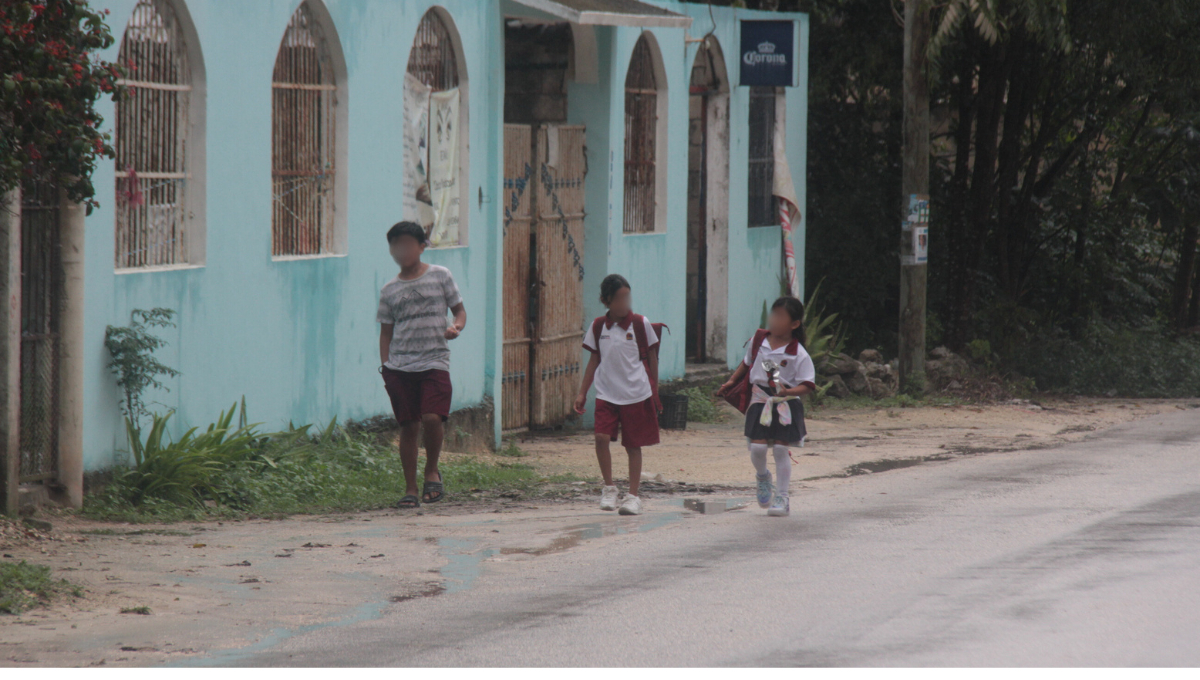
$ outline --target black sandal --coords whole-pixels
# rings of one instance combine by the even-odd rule
[[[423,495],[425,503],[435,503],[443,499],[444,495],[444,484],[440,481],[425,481],[423,487]]]
[[[408,494],[403,497],[393,506],[398,509],[415,509],[420,507],[420,500],[416,495]]]

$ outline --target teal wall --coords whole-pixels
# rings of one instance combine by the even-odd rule
[[[728,291],[727,362],[731,369],[743,358],[745,343],[759,326],[763,301],[769,305],[779,294],[782,269],[782,230],[778,227],[748,227],[748,139],[749,88],[739,86],[740,62],[740,20],[795,20],[797,24],[795,51],[797,66],[796,85],[785,89],[787,156],[802,216],[807,216],[806,200],[809,22],[807,14],[779,13],[712,7],[712,19],[707,5],[685,3],[656,3],[693,17],[689,36],[701,37],[712,31],[721,46],[730,83],[729,252]],[[806,218],[802,219],[792,236],[802,297],[804,292]],[[699,45],[688,44],[687,58],[682,66],[689,74]],[[686,164],[680,170],[686,179]],[[687,106],[686,98],[679,106]]]
[[[85,469],[109,466],[126,443],[116,404],[119,398],[103,344],[106,325],[126,325],[134,308],[168,307],[178,311],[178,327],[161,334],[171,343],[158,357],[182,374],[146,398],[156,410],[176,410],[175,429],[206,423],[244,394],[252,419],[268,426],[365,417],[390,410],[378,373],[376,307],[379,288],[396,273],[383,234],[400,217],[402,81],[417,22],[433,3],[426,0],[326,0],[346,62],[348,97],[347,195],[338,202],[349,224],[346,255],[276,262],[270,256],[271,75],[279,42],[299,0],[192,0],[186,4],[198,34],[206,78],[206,263],[200,267],[118,274],[114,272],[113,165],[101,164],[94,177],[102,206],[86,219]],[[586,319],[604,313],[597,299],[599,282],[609,272],[623,273],[633,285],[636,310],[673,328],[661,349],[662,376],[675,378],[684,372],[688,86],[696,47],[680,29],[652,29],[663,58],[668,90],[667,161],[659,179],[667,183],[666,230],[657,234],[623,235],[624,75],[640,28],[595,27],[599,83],[569,85],[569,123],[586,123],[588,155],[584,292]],[[470,173],[463,197],[469,209],[467,246],[426,251],[425,261],[450,267],[457,280],[469,315],[467,330],[451,346],[455,409],[475,405],[498,392],[502,344],[501,191],[504,54],[502,12],[532,13],[507,1],[441,0],[460,36],[467,71]],[[712,7],[715,28],[706,5],[656,2],[696,19],[687,36],[700,37],[714,27],[731,78],[728,363],[739,361],[744,340],[758,324],[762,303],[777,295],[781,256],[779,228],[746,228],[748,90],[738,87],[738,19],[798,19],[798,82],[787,94],[789,160],[802,208],[805,201],[808,17]],[[137,0],[106,0],[114,35],[120,36]],[[794,236],[800,278],[803,282],[804,223]],[[100,108],[111,129],[112,104]],[[115,61],[119,42],[101,56]]]
[[[644,29],[654,35],[662,53],[668,83],[667,161],[658,179],[667,182],[667,219],[665,232],[650,234],[623,234],[623,194],[624,82],[633,48],[643,29],[596,27],[600,81],[594,85],[571,83],[568,93],[568,123],[587,123],[587,143],[591,172],[588,176],[584,287],[585,319],[605,313],[598,299],[600,281],[609,273],[622,273],[631,283],[635,310],[654,321],[668,323],[673,333],[665,337],[660,352],[660,376],[665,380],[683,376],[685,364],[686,237],[688,88],[698,44],[685,42],[683,31],[676,29]],[[712,30],[724,53],[730,88],[728,331],[726,361],[731,368],[742,359],[744,344],[759,325],[762,304],[778,298],[782,259],[782,243],[780,227],[747,227],[749,88],[738,87],[740,19],[788,19],[797,21],[796,58],[798,62],[796,86],[786,89],[788,159],[803,215],[806,204],[808,17],[804,14],[775,13],[712,7],[690,3],[657,2],[653,3],[690,16],[694,21],[686,36],[698,39]],[[803,219],[792,235],[799,278],[803,287],[805,226]],[[588,422],[594,409],[589,405]]]
[[[390,410],[378,372],[378,326],[374,320],[379,288],[398,271],[389,255],[384,233],[400,218],[402,81],[417,23],[432,3],[424,0],[326,0],[345,55],[348,78],[348,159],[349,193],[338,205],[348,217],[347,255],[295,261],[271,261],[271,76],[280,41],[299,0],[193,0],[187,3],[203,52],[207,86],[207,262],[199,268],[114,274],[113,165],[103,163],[94,177],[102,206],[86,220],[85,468],[105,468],[126,444],[116,405],[119,397],[103,346],[106,325],[126,325],[134,308],[168,307],[178,311],[178,327],[162,334],[170,343],[159,358],[182,373],[147,399],[157,410],[176,409],[176,426],[210,423],[217,413],[245,394],[251,419],[271,426],[362,417]],[[463,195],[469,208],[469,247],[426,251],[425,261],[450,267],[464,296],[469,322],[463,335],[452,343],[453,408],[475,405],[494,391],[499,357],[498,314],[500,273],[497,268],[502,122],[503,43],[498,5],[474,0],[441,0],[462,38],[468,81],[470,177]],[[107,0],[114,35],[121,36],[136,0]],[[119,41],[102,58],[116,60]],[[100,111],[111,126],[112,104]]]

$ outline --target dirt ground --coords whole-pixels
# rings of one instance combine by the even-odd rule
[[[799,463],[793,471],[793,481],[878,471],[932,457],[938,458],[1053,446],[1082,439],[1090,434],[1129,420],[1179,409],[1200,408],[1200,400],[1131,400],[1075,398],[1032,402],[1021,400],[1002,404],[899,408],[818,408],[805,415],[808,437],[803,448],[793,448],[792,455]],[[742,431],[742,415],[723,403],[722,422],[714,424],[689,423],[686,431],[662,431],[662,444],[644,451],[643,474],[682,482],[752,487],[754,480]],[[524,438],[518,445],[531,456],[525,459],[547,474],[570,473],[589,478],[598,476],[591,433]],[[624,458],[614,446],[614,475],[627,475]]]
[[[600,488],[589,434],[532,437],[518,443],[529,455],[521,459],[547,474],[568,472],[593,481],[559,485],[558,490],[540,497],[466,500],[450,489],[447,501],[416,513],[394,510],[270,520],[143,525],[94,522],[68,514],[47,515],[53,530],[36,530],[10,520],[0,520],[0,558],[49,565],[55,574],[85,588],[83,599],[62,598],[50,606],[0,618],[0,666],[190,665],[233,664],[247,651],[270,646],[299,632],[372,618],[408,600],[468,588],[483,571],[521,578],[521,561],[565,550],[602,551],[604,545],[643,533],[725,520],[685,510],[685,497],[697,494],[735,506],[746,500],[753,480],[736,412],[720,423],[664,432],[663,444],[647,451],[645,471],[679,483],[646,484],[647,514],[628,518],[598,511],[594,502]],[[822,408],[808,417],[808,446],[793,451],[799,463],[792,494],[852,483],[854,475],[961,456],[1046,447],[1087,437],[1112,425],[1153,414],[1200,407],[1200,400],[1076,400],[975,406],[900,408]],[[615,455],[618,477],[626,471],[621,455]]]

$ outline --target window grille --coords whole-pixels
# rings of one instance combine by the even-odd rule
[[[294,13],[282,39],[274,69],[272,87],[272,256],[296,256],[321,254],[332,251],[335,165],[334,161],[336,86],[325,40],[308,5],[304,2]]]
[[[409,58],[407,71],[435,91],[445,91],[458,87],[459,83],[457,59],[452,38],[440,15],[435,10],[428,10],[420,22]]]
[[[119,51],[118,62],[128,69],[128,78],[120,81],[128,90],[128,96],[116,103],[116,210],[115,245],[116,267],[123,268],[179,264],[188,262],[186,194],[187,186],[187,116],[191,86],[191,78],[182,29],[173,10],[165,0],[139,0],[125,31]]]
[[[776,93],[773,87],[752,87],[750,93],[749,116],[748,221],[750,227],[778,225],[779,221],[775,208],[773,192],[774,176],[774,152]]]
[[[627,74],[625,89],[625,149],[624,172],[624,233],[641,233],[654,231],[656,210],[656,140],[658,120],[657,113],[657,89],[651,49],[646,37],[641,37],[635,46]]]

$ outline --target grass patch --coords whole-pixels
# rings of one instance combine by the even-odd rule
[[[515,439],[509,439],[505,440],[505,445],[499,450],[496,453],[501,456],[518,458],[530,455],[517,446]]]
[[[241,460],[224,465],[212,474],[203,489],[198,490],[194,499],[158,498],[137,494],[140,489],[127,484],[123,475],[114,475],[114,482],[86,499],[82,513],[92,519],[132,522],[173,522],[371,510],[392,506],[406,491],[398,450],[381,444],[374,435],[338,433],[282,443],[268,443],[261,454],[271,461]],[[502,492],[509,491],[527,493],[542,480],[531,466],[515,462],[491,462],[472,456],[443,457],[440,466],[449,495],[473,489]],[[423,469],[423,456],[417,467]]]
[[[152,610],[147,606],[139,606],[135,607],[128,607],[119,609],[121,614],[150,615],[152,614]]]
[[[69,595],[73,597],[83,597],[83,588],[70,583],[64,579],[56,580],[52,578],[50,567],[22,562],[16,563],[0,563],[0,613],[19,614],[34,607],[47,605],[54,597],[61,595]]]

